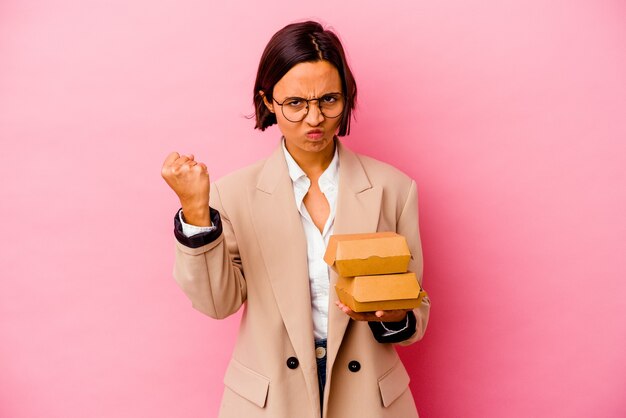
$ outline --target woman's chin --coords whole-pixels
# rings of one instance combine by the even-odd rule
[[[322,138],[316,139],[310,140],[312,139],[307,139],[307,150],[311,152],[320,152],[326,150],[330,146],[331,146],[333,141],[333,137],[328,138],[323,136]]]

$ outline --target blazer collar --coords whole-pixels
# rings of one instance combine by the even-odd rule
[[[286,176],[289,178],[288,168],[283,153],[281,144],[279,145],[267,159],[261,171],[256,185],[257,189],[266,193],[271,194],[275,192],[280,181]]]

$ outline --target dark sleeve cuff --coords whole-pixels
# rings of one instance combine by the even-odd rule
[[[408,322],[408,326],[405,319],[397,322],[384,322],[385,326],[390,330],[402,329],[406,324],[407,328],[402,331],[386,336],[384,335],[387,331],[382,327],[381,322],[373,321],[368,322],[369,325],[375,339],[380,343],[396,343],[404,341],[410,338],[416,332],[416,318],[413,311],[407,311]]]
[[[182,223],[180,222],[179,215],[180,209],[176,213],[174,219],[174,234],[178,242],[185,246],[192,248],[198,248],[214,241],[222,234],[222,225],[220,215],[218,211],[210,207],[210,216],[212,223],[216,228],[209,232],[205,232],[194,235],[190,237],[185,236],[182,231]]]

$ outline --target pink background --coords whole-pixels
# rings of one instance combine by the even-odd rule
[[[192,152],[207,163],[214,179],[267,155],[276,145],[279,131],[256,132],[244,115],[252,112],[251,91],[260,53],[271,35],[288,22],[315,17],[339,30],[360,88],[358,119],[345,143],[353,149],[396,165],[418,181],[426,286],[433,300],[432,319],[424,342],[399,350],[412,376],[411,387],[423,418],[626,417],[626,149],[626,7],[622,1],[466,0],[373,2],[351,1],[280,2],[132,1],[108,0],[31,2],[4,0],[0,4],[0,154],[2,249],[0,256],[0,416],[4,418],[43,417],[213,417],[217,413],[225,368],[233,346],[239,317],[217,322],[194,311],[171,277],[173,258],[172,220],[178,201],[159,176],[162,161],[169,151]]]

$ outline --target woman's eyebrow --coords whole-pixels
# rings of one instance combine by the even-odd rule
[[[335,94],[342,94],[338,91],[329,91],[331,92],[327,92],[323,93],[316,97],[316,98],[320,98],[324,96]],[[286,96],[286,99],[294,99],[296,98],[301,99],[305,99],[305,97],[301,96],[297,96],[293,95],[295,96]]]

